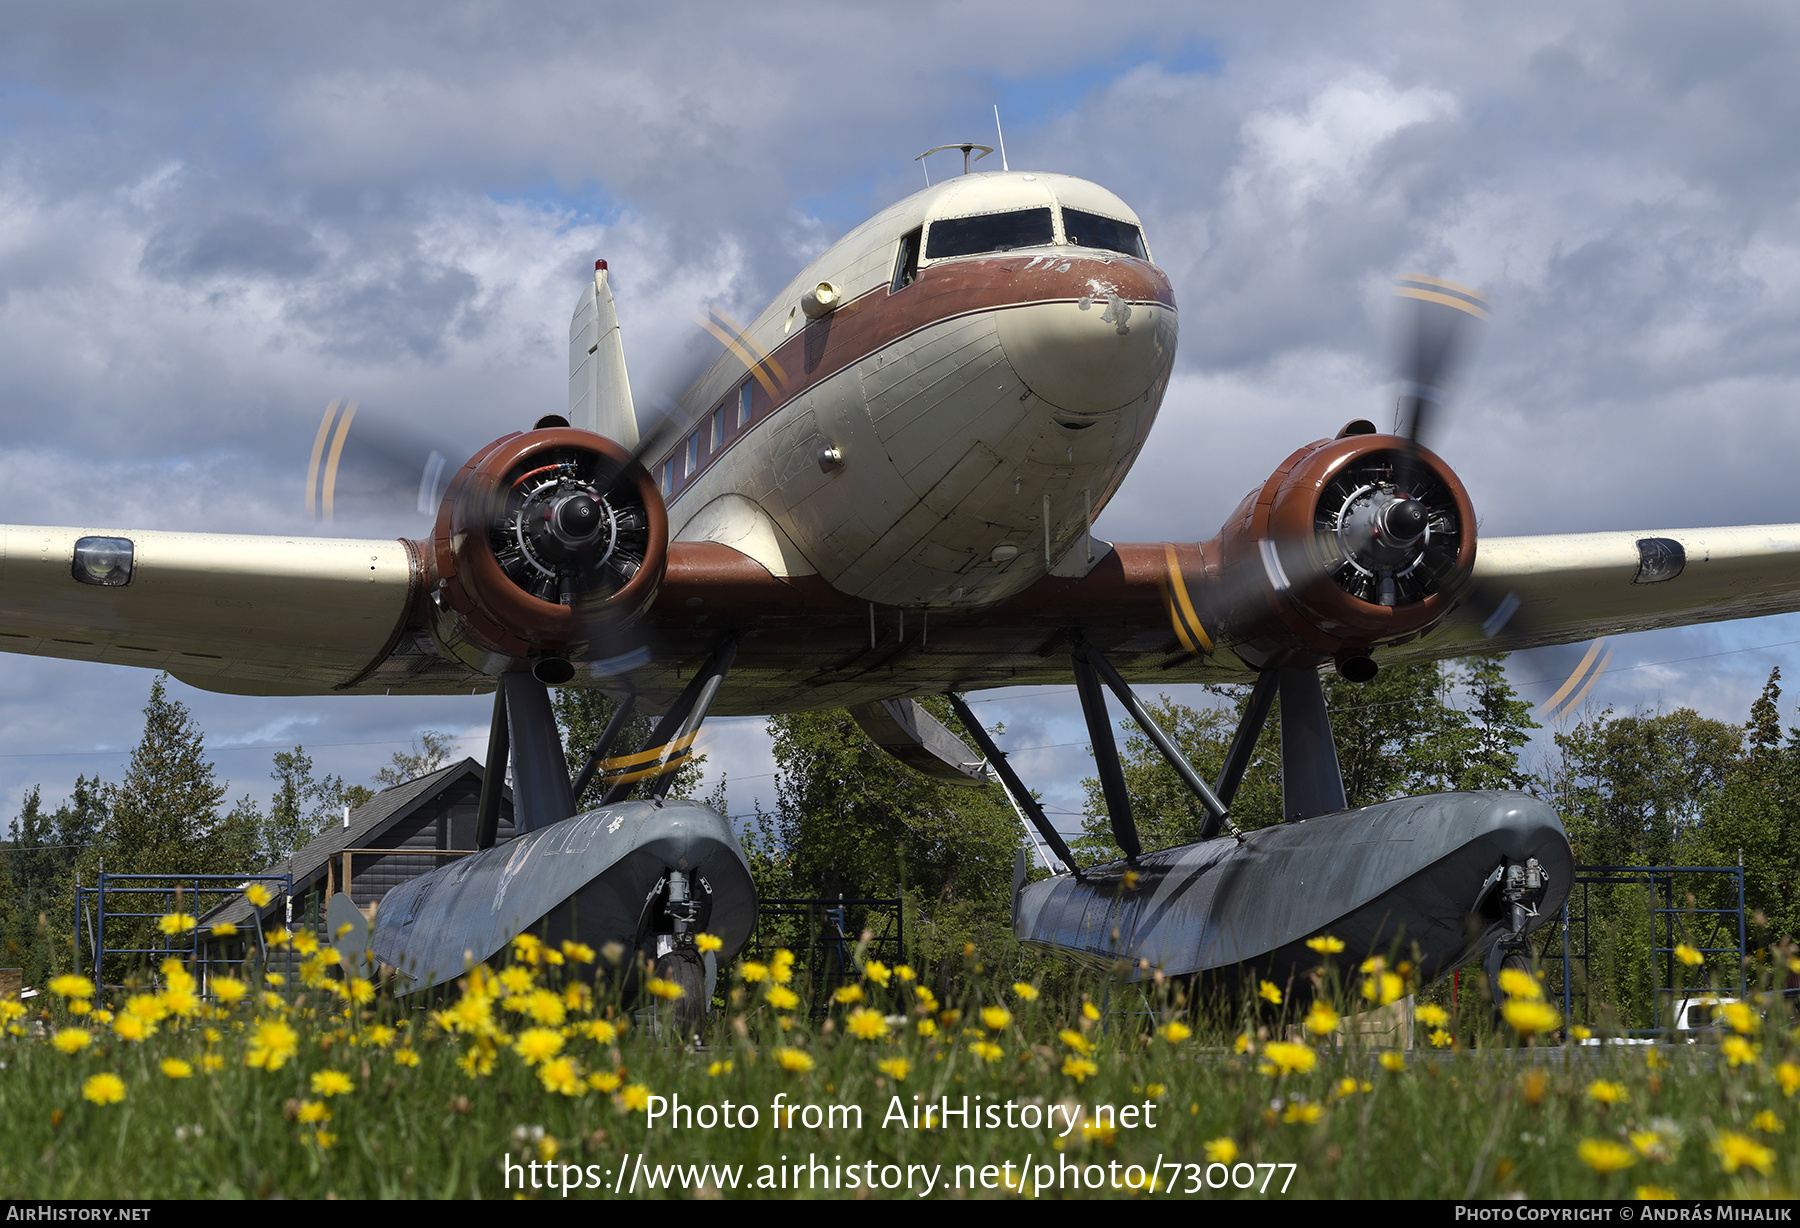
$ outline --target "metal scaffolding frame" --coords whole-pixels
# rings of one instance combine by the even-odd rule
[[[96,986],[117,988],[104,980],[104,961],[111,956],[144,956],[147,962],[175,958],[198,962],[202,996],[210,995],[210,972],[215,966],[240,970],[250,957],[232,959],[215,955],[200,960],[200,942],[207,937],[198,926],[177,934],[158,933],[157,945],[143,948],[111,946],[107,940],[108,926],[135,920],[156,920],[178,912],[197,918],[224,899],[239,895],[255,882],[269,886],[272,898],[291,896],[292,874],[112,874],[101,872],[94,886],[76,885],[75,966],[83,964],[82,936],[85,928]],[[143,902],[139,897],[154,897],[168,906],[152,912],[132,910]],[[256,951],[265,950],[259,910],[253,910],[257,928]]]
[[[794,952],[803,959],[810,987],[813,1014],[823,1014],[835,989],[861,979],[861,973],[854,963],[853,951],[860,943],[863,929],[872,934],[865,956],[892,965],[904,962],[904,918],[901,898],[840,898],[766,898],[759,902],[757,924],[746,947],[764,957],[762,938],[764,923],[782,918],[801,918],[806,938],[803,951]],[[865,909],[864,924],[855,935],[848,932],[849,911],[854,908]]]
[[[1626,1030],[1624,1034],[1649,1036],[1667,1033],[1675,1023],[1676,945],[1684,943],[1703,955],[1733,954],[1738,970],[1738,995],[1741,999],[1747,991],[1744,873],[1740,866],[1576,866],[1570,894],[1560,911],[1561,953],[1555,953],[1555,930],[1545,930],[1540,961],[1561,960],[1561,1001],[1563,1017],[1573,1023],[1573,964],[1580,960],[1586,973],[1590,958],[1590,889],[1595,886],[1647,885],[1650,889],[1652,997],[1652,1027]],[[1737,907],[1722,909],[1678,906],[1677,876],[1724,875],[1735,881]],[[1695,919],[1694,931],[1706,928],[1699,918],[1711,918],[1711,928],[1699,936],[1690,931],[1689,920]],[[1578,887],[1582,895],[1578,912],[1572,914],[1570,903]],[[1736,918],[1735,944],[1722,945],[1731,939],[1727,918]],[[1671,1015],[1665,1024],[1663,1016],[1665,999]],[[1573,937],[1579,927],[1579,941]]]

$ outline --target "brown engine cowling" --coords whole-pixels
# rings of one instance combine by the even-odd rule
[[[1222,617],[1224,634],[1240,657],[1255,668],[1356,661],[1377,646],[1406,642],[1430,631],[1452,608],[1475,563],[1476,535],[1473,509],[1463,484],[1440,458],[1421,447],[1409,461],[1406,441],[1396,436],[1365,433],[1318,441],[1295,451],[1260,488],[1246,497],[1205,552],[1220,560],[1219,591],[1233,595]]]
[[[522,660],[603,655],[604,647],[591,643],[597,626],[622,624],[640,616],[653,600],[666,568],[668,529],[666,506],[652,478],[620,444],[599,435],[566,426],[506,436],[476,453],[453,478],[446,491],[428,549],[428,581],[433,632],[460,660],[493,675]]]

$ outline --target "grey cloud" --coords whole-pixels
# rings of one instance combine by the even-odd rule
[[[325,255],[309,230],[299,225],[241,213],[226,215],[196,227],[191,219],[180,218],[152,234],[145,245],[143,268],[154,275],[174,279],[192,279],[222,276],[243,276],[287,279],[306,276],[320,267]]]

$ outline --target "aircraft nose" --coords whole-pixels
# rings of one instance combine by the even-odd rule
[[[1077,413],[1098,413],[1117,409],[1142,397],[1168,370],[1174,356],[1175,312],[1158,302],[1133,301],[1121,294],[1089,293],[1074,301],[1040,302],[999,312],[997,327],[1004,353],[1023,382],[1042,400],[1060,409]]]

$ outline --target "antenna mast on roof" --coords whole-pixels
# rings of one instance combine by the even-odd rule
[[[964,174],[969,174],[971,159],[971,151],[976,150],[982,151],[974,156],[975,161],[995,151],[990,147],[971,142],[961,142],[934,147],[917,156],[915,160],[920,161],[934,153],[951,149],[960,149],[964,156]]]
[[[996,126],[1003,162],[1003,171],[1009,170],[1004,144],[1003,130],[1001,127],[997,104],[994,104],[994,111],[996,122]]]

